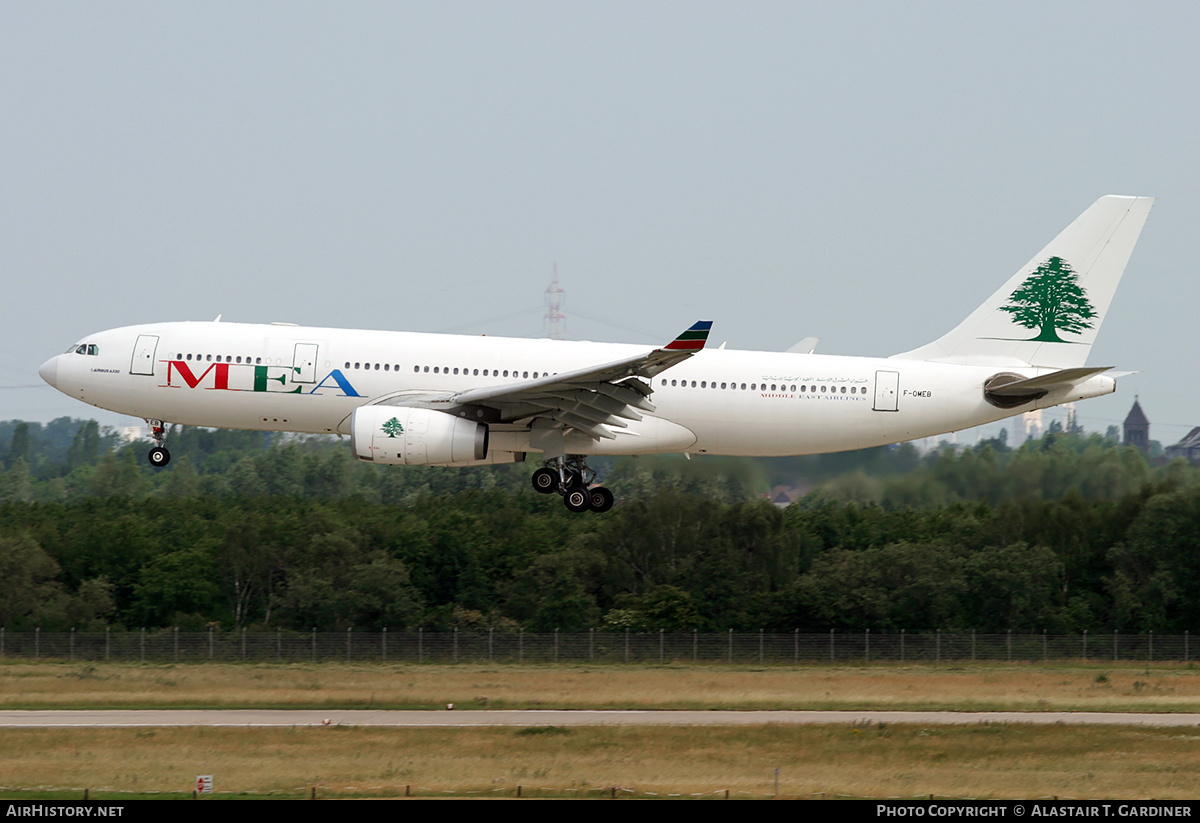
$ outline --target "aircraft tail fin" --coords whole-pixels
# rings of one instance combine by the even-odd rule
[[[1150,197],[1104,196],[1097,201],[958,326],[934,342],[893,357],[970,364],[1070,368],[1084,365],[1154,200]]]

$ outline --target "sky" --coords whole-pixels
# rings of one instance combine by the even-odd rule
[[[740,349],[785,350],[803,337],[818,336],[820,353],[885,356],[923,345],[952,328],[1096,199],[1108,193],[1158,197],[1089,362],[1139,373],[1121,380],[1116,395],[1079,403],[1078,420],[1091,431],[1120,423],[1138,394],[1155,439],[1170,445],[1200,422],[1195,373],[1200,109],[1198,102],[1200,5],[1181,2],[656,2],[104,2],[0,2],[0,420],[93,417],[110,426],[133,421],[85,406],[40,383],[37,365],[93,331],[164,320],[283,321],[309,325],[538,337],[546,334],[544,292],[557,265],[571,339],[659,344],[700,318],[714,320],[711,341]]]

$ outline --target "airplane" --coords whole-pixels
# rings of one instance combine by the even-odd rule
[[[1106,196],[1098,200],[954,329],[924,346],[886,358],[816,355],[810,337],[783,353],[705,348],[712,321],[699,321],[662,347],[585,342],[306,327],[286,323],[170,322],[124,327],[89,335],[40,366],[39,373],[54,388],[89,404],[147,420],[154,442],[148,459],[157,468],[168,464],[167,431],[173,425],[349,435],[354,457],[370,463],[412,466],[468,466],[522,462],[532,453],[542,464],[531,476],[537,492],[560,494],[571,512],[609,511],[615,500],[586,462],[590,456],[662,453],[774,456],[824,453],[878,446],[960,430],[1030,411],[1111,393],[1117,386],[1109,368],[1084,365],[1154,200],[1149,197]]]

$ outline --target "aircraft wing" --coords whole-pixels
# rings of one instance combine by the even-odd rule
[[[612,362],[495,387],[482,388],[422,399],[421,406],[446,410],[468,406],[482,406],[498,411],[500,423],[535,417],[548,418],[596,439],[615,439],[612,428],[627,428],[626,420],[641,420],[640,411],[653,412],[656,408],[647,400],[652,391],[650,382],[641,378],[651,378],[704,348],[712,321],[699,321],[663,347]]]

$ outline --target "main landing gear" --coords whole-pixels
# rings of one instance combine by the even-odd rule
[[[532,484],[535,491],[546,494],[557,492],[563,496],[564,503],[569,510],[577,513],[591,510],[600,513],[610,510],[614,503],[613,494],[605,487],[588,488],[595,478],[596,473],[586,465],[584,455],[570,455],[546,461],[543,468],[538,469],[532,476]]]
[[[167,429],[164,421],[152,419],[145,420],[150,428],[152,438],[156,445],[149,451],[148,458],[151,465],[157,468],[165,467],[170,461],[170,453],[165,447],[167,436]]]

